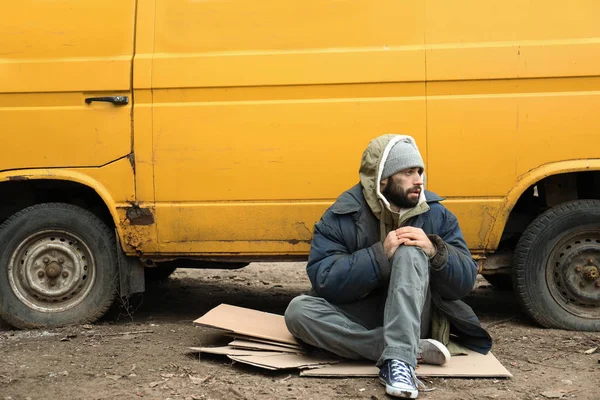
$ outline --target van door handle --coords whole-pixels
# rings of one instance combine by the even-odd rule
[[[126,105],[130,102],[128,96],[111,96],[109,97],[94,97],[86,98],[85,101],[86,104],[89,104],[95,101],[100,102],[109,102],[115,105]]]

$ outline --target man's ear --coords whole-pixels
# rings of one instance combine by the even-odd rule
[[[380,185],[380,192],[382,193],[388,182],[389,178],[384,178],[386,179],[381,180]]]

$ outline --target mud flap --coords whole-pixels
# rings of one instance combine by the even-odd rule
[[[145,268],[139,258],[126,256],[122,249],[119,236],[117,232],[116,232],[117,259],[119,278],[119,297],[128,297],[133,294],[138,293],[143,293],[145,290]]]

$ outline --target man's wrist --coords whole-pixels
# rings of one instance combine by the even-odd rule
[[[446,265],[448,261],[448,251],[446,243],[442,240],[440,236],[432,234],[433,235],[428,235],[428,237],[436,249],[436,253],[429,259],[430,267],[435,271],[439,271],[443,269]]]
[[[435,244],[433,242],[432,245],[432,250],[430,254],[428,255],[430,260],[437,254],[437,248]]]

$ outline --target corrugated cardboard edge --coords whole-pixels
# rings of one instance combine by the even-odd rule
[[[225,335],[232,337],[234,340],[238,339],[243,340],[270,345],[274,345],[289,348],[287,349],[292,349],[300,351],[303,351],[303,349],[300,345],[296,344],[292,344],[279,342],[271,340],[263,339],[251,336],[245,335],[237,334],[233,332],[225,332]]]
[[[188,347],[191,351],[218,355],[247,356],[269,356],[282,354],[284,353],[273,351],[255,350],[234,348],[227,346],[222,346],[218,347]]]
[[[417,375],[421,377],[445,377],[468,378],[509,378],[513,376],[496,358],[491,352],[486,355],[482,355],[474,352],[469,352],[468,356],[459,356],[453,357],[448,364],[442,366],[424,365],[419,365],[416,371]],[[367,362],[352,362],[348,361],[333,365],[300,372],[300,376],[309,377],[372,377],[378,375],[379,369],[371,363]]]
[[[340,361],[327,358],[319,358],[312,356],[292,354],[279,354],[266,356],[261,355],[249,356],[227,356],[232,360],[262,368],[273,370],[290,369],[300,369],[311,368],[338,363]]]
[[[309,370],[301,371],[299,376],[306,377],[371,377],[378,376],[379,368],[372,363],[366,362],[343,361],[334,365],[323,366],[319,368]]]
[[[271,351],[278,352],[298,354],[303,354],[304,352],[302,350],[273,344],[269,344],[246,340],[237,339],[227,344],[234,349],[253,350]]]

